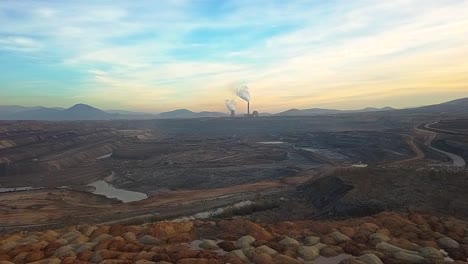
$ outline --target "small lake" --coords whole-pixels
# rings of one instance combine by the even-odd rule
[[[112,152],[107,154],[106,154],[96,158],[96,160],[105,159],[111,157],[113,153]]]
[[[258,142],[256,143],[263,144],[283,144],[287,142],[279,141],[264,141],[262,142]]]
[[[90,184],[87,185],[95,187],[95,191],[91,192],[94,194],[103,195],[109,198],[115,198],[125,203],[130,202],[142,200],[147,198],[148,196],[144,193],[143,193],[132,191],[116,188],[101,179]]]

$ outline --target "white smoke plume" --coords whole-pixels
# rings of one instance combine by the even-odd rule
[[[235,111],[236,109],[236,105],[235,101],[231,99],[232,100],[225,100],[226,107],[231,111]]]
[[[236,93],[238,97],[239,96],[242,99],[248,102],[250,101],[250,97],[249,88],[245,85],[237,89]]]

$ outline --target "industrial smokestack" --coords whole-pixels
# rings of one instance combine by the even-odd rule
[[[249,88],[245,85],[239,88],[238,88],[236,92],[239,97],[247,102],[247,115],[250,115],[250,111],[249,107],[250,97]]]
[[[225,100],[226,107],[227,107],[231,114],[231,117],[235,117],[235,113],[236,105],[235,101],[231,99],[232,100]]]

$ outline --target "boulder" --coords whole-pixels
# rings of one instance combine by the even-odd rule
[[[370,254],[365,254],[357,258],[359,260],[367,264],[383,264],[383,263],[380,259],[380,258],[373,254],[368,253]]]
[[[162,243],[162,241],[161,240],[150,235],[144,235],[138,239],[140,243],[144,244],[145,245],[158,245]]]
[[[386,242],[392,239],[386,235],[381,233],[373,233],[375,234],[371,234],[370,239],[376,243],[376,244],[382,242]]]
[[[96,239],[94,238],[98,237],[103,234],[109,234],[110,226],[101,226],[99,227],[93,231],[92,235],[90,237],[91,240]]]
[[[204,239],[200,245],[198,246],[201,248],[207,250],[216,250],[220,248],[214,240]]]
[[[320,250],[320,255],[321,255],[328,258],[330,257],[334,257],[339,255],[339,254],[343,253],[343,251],[340,247],[336,246],[328,246]]]
[[[313,246],[319,250],[319,251],[326,247],[327,247],[327,245],[322,243],[318,243]]]
[[[227,221],[229,220],[220,221],[218,224],[220,227],[231,234],[249,235],[253,237],[258,240],[262,240],[269,241],[273,238],[271,234],[265,229],[261,226],[257,224],[247,220],[243,219],[233,219],[235,220]]]
[[[97,244],[97,242],[87,242],[83,244],[82,244],[78,247],[77,248],[75,251],[77,253],[81,253],[85,251],[92,251]]]
[[[366,264],[366,262],[364,262],[353,257],[352,257],[345,259],[338,263],[341,264]]]
[[[339,231],[345,235],[350,238],[353,238],[356,233],[355,229],[351,227],[348,227],[344,226],[346,227],[341,227],[340,226]]]
[[[137,237],[135,233],[131,232],[127,232],[122,235],[122,236],[126,241],[130,242],[137,241]]]
[[[236,256],[232,254],[229,253],[224,255],[224,259],[225,263],[236,264],[244,264],[248,261],[244,261],[239,258]]]
[[[57,258],[51,258],[47,259],[40,261],[40,264],[61,264],[64,262],[61,259]]]
[[[443,238],[439,238],[437,241],[440,247],[443,248],[447,249],[448,248],[458,248],[460,247],[459,243],[451,238],[447,237],[441,237]]]
[[[98,242],[109,240],[113,238],[114,237],[108,234],[102,234],[98,236],[96,236],[93,240],[92,238],[92,242],[95,242],[100,243]]]
[[[16,242],[22,239],[22,237],[18,235],[14,234],[16,235],[9,236],[8,238],[2,239],[3,244],[4,243],[11,242]]]
[[[152,260],[153,258],[153,257],[158,253],[154,252],[141,251],[136,255],[135,260]]]
[[[425,258],[437,260],[437,259],[441,260],[444,259],[445,256],[444,255],[441,251],[431,247],[424,247],[419,250],[420,255],[424,257]]]
[[[300,243],[296,240],[287,236],[279,242],[281,245],[288,246],[299,245]]]
[[[45,241],[42,241],[35,243],[30,246],[32,246],[32,250],[35,251],[40,251],[44,249],[49,243]]]
[[[45,254],[41,251],[32,251],[31,253],[30,251],[24,259],[25,262],[28,263],[41,260],[45,258]]]
[[[417,255],[418,253],[419,252],[407,250],[393,245],[389,244],[386,242],[382,242],[378,244],[377,244],[376,248],[380,251],[387,254],[391,255],[400,252],[404,252],[408,254],[412,254]]]
[[[193,228],[193,223],[191,222],[157,222],[151,226],[148,233],[153,236],[158,238],[162,238],[164,239],[177,237],[191,235]]]
[[[246,256],[250,258],[254,253],[255,249],[255,247],[248,247],[240,249]]]
[[[30,252],[22,252],[18,254],[13,258],[13,262],[16,263],[24,263],[26,262],[25,259],[29,253]]]
[[[264,254],[264,253],[272,256],[276,256],[278,253],[277,251],[265,245],[263,245],[261,246],[256,248],[254,251],[256,254]]]
[[[406,252],[401,251],[396,253],[393,256],[395,259],[403,261],[405,263],[425,263],[425,259],[424,258],[420,256],[415,254],[411,254]]]
[[[230,254],[236,255],[235,256],[243,261],[248,262],[248,258],[244,253],[242,250],[234,250],[229,253]]]
[[[305,238],[304,243],[307,246],[312,246],[320,242],[320,237],[314,236],[309,236]]]
[[[321,251],[314,246],[299,246],[297,250],[298,255],[302,258],[307,261],[313,260],[319,257],[320,256],[319,252]]]
[[[79,229],[79,230],[82,234],[88,237],[91,237],[94,231],[98,229],[98,227],[96,226],[84,226]]]
[[[0,250],[7,252],[14,248],[16,248],[18,245],[18,243],[11,241],[7,241],[9,242],[4,242],[4,244],[0,245]]]
[[[31,236],[28,236],[17,241],[17,243],[23,244],[28,245],[26,244],[31,244],[39,242],[38,237],[34,235],[29,235]]]
[[[81,233],[77,231],[72,231],[68,232],[62,235],[63,236],[59,237],[64,239],[69,243],[74,240],[80,236],[81,236]]]
[[[235,243],[235,246],[238,248],[245,248],[250,246],[256,239],[253,237],[249,235],[239,238]]]
[[[281,254],[274,257],[273,260],[275,264],[299,264],[302,263],[298,260],[285,255],[281,255]]]
[[[373,233],[377,231],[377,230],[381,228],[377,225],[373,223],[364,223],[360,225],[360,229],[363,229],[371,231]]]
[[[216,259],[198,258],[188,258],[186,259],[182,259],[176,262],[176,264],[221,264],[224,262],[221,260]]]
[[[73,247],[69,245],[67,245],[59,248],[55,251],[53,255],[59,258],[63,258],[67,256],[74,255],[75,255],[74,250],[73,252]]]
[[[142,259],[144,260],[139,260],[135,261],[135,264],[154,264],[157,263],[152,261],[146,260]]]
[[[227,252],[229,252],[235,250],[237,248],[233,242],[231,241],[222,241],[217,244],[221,249],[222,249]]]
[[[358,255],[361,255],[372,254],[376,256],[380,259],[384,258],[385,256],[386,255],[381,252],[373,250],[364,250]]]
[[[259,254],[254,253],[251,258],[252,262],[258,264],[274,264],[273,257],[268,254],[265,253]]]
[[[350,240],[350,238],[338,231],[334,231],[336,232],[333,232],[329,235],[338,243],[340,243]]]
[[[89,241],[89,238],[83,235],[80,235],[78,236],[74,239],[69,242],[71,244],[81,244],[86,242]]]

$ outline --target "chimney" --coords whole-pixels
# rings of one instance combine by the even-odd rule
[[[231,110],[231,117],[235,117],[235,110]]]
[[[250,115],[250,108],[249,110],[250,105],[249,107],[250,102],[248,100],[247,105],[247,115]]]

